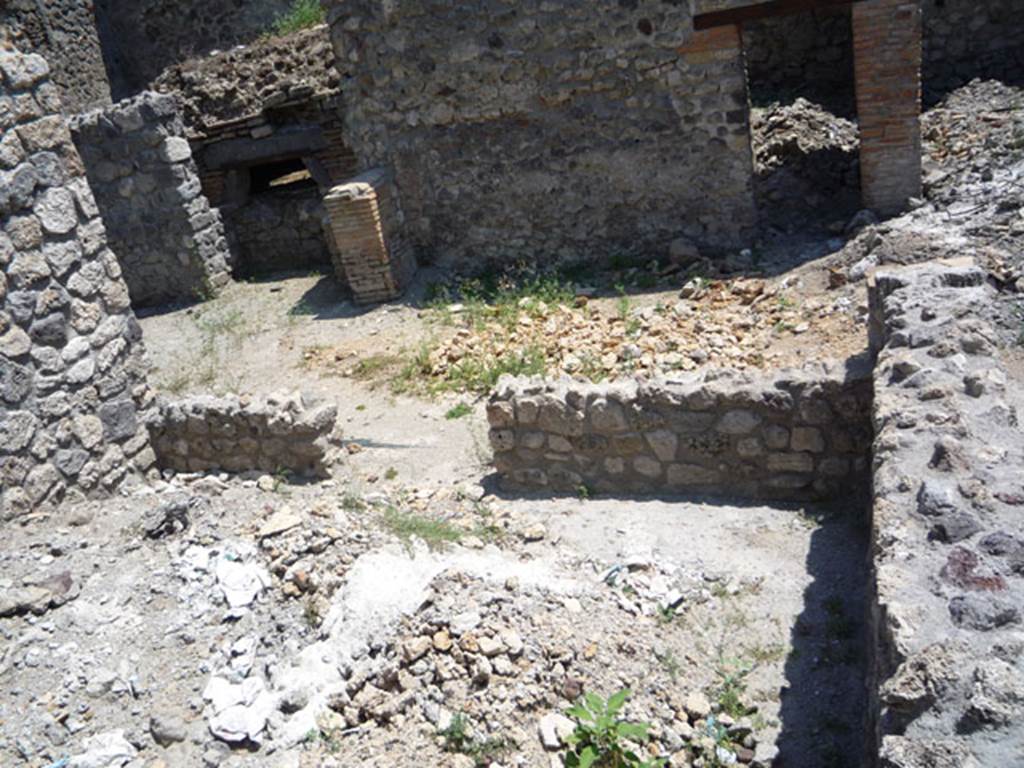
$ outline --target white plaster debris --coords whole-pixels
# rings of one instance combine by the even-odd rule
[[[218,584],[230,608],[238,608],[250,605],[271,583],[269,575],[265,569],[253,563],[231,558],[229,555],[225,555],[216,563],[215,572]]]
[[[274,739],[285,748],[301,741],[317,724],[317,717],[325,708],[328,697],[345,685],[340,670],[366,654],[370,640],[386,633],[402,616],[413,613],[420,605],[430,582],[445,570],[456,569],[497,584],[514,577],[523,585],[542,585],[553,593],[578,594],[584,586],[574,579],[559,574],[551,563],[539,560],[520,562],[492,546],[473,551],[457,548],[441,553],[431,552],[421,545],[415,548],[412,557],[401,548],[393,547],[362,555],[348,573],[346,586],[339,590],[321,627],[321,640],[305,648],[290,664],[278,668],[271,682],[276,690],[305,688],[310,692],[309,703],[284,722]]]
[[[229,742],[239,742],[247,739],[258,743],[268,719],[275,709],[276,700],[266,689],[264,681],[259,678],[249,678],[240,683],[232,683],[223,677],[212,677],[204,690],[203,697],[208,703],[206,713],[210,731],[219,738]]]
[[[123,728],[97,734],[83,740],[82,746],[86,751],[79,755],[72,757],[68,765],[72,768],[120,768],[136,757],[137,751],[135,747],[125,739]]]

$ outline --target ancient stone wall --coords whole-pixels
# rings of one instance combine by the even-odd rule
[[[1019,526],[1024,499],[1024,446],[1019,419],[1024,397],[1019,381],[1007,379],[993,329],[984,315],[996,300],[983,271],[971,265],[928,264],[879,272],[871,290],[872,342],[879,352],[875,369],[873,511],[872,549],[877,593],[875,666],[880,698],[875,727],[880,747],[880,765],[886,768],[1001,765],[1024,748],[1024,670],[1020,630],[1024,600],[1024,540]]]
[[[98,33],[92,0],[5,0],[0,5],[0,44],[5,39],[22,52],[34,52],[44,57],[50,65],[52,82],[59,88],[64,110],[69,113],[109,104],[111,100],[110,87]]]
[[[233,236],[233,245],[240,275],[286,270],[308,270],[330,266],[331,256],[325,236],[327,214],[316,185],[293,191],[266,192],[252,197],[243,206],[225,206],[220,209],[224,216],[226,226]]]
[[[737,374],[694,374],[683,379],[637,383],[632,381],[596,385],[562,381],[555,383],[507,377],[500,381],[487,406],[495,466],[507,487],[571,492],[583,487],[600,492],[659,493],[702,493],[762,499],[808,499],[850,494],[866,476],[869,444],[870,380],[868,373],[820,369],[781,373],[769,378],[745,378]]]
[[[853,98],[852,39],[849,7],[774,17],[743,25],[743,37],[752,94],[758,101],[803,96],[843,113],[851,111]],[[923,50],[922,75],[925,103],[933,103],[946,93],[976,77],[1000,79],[1005,82],[1019,83],[1024,66],[1024,1],[1016,0],[923,0]]]
[[[801,96],[843,115],[854,114],[853,61],[852,35],[849,6],[841,6],[820,10],[763,19],[743,25],[743,38],[751,96],[755,103],[766,103],[774,98],[785,99]]]
[[[248,45],[187,60],[168,68],[151,85],[152,90],[173,95],[181,106],[185,123],[191,132],[204,135],[209,128],[218,124],[261,113],[266,108],[272,108],[291,102],[314,100],[338,92],[339,78],[333,64],[333,54],[327,27],[322,25],[286,36],[256,40]]]
[[[1024,2],[1017,0],[923,0],[924,24],[924,44],[922,70],[926,102],[933,102],[946,93],[976,77],[993,78],[1016,84],[1021,84],[1024,70]]]
[[[104,46],[115,74],[111,83],[115,99],[123,99],[145,89],[166,67],[217,48],[222,49],[249,42],[270,31],[274,20],[287,11],[293,0],[173,0],[96,0],[96,11],[104,37]]]
[[[110,107],[79,115],[72,119],[72,130],[111,241],[136,308],[203,297],[223,286],[229,279],[230,258],[219,212],[212,210],[202,191],[198,175],[175,101],[168,96],[148,92]]]
[[[9,519],[42,504],[59,501],[70,489],[97,494],[115,489],[132,467],[147,470],[154,460],[147,436],[136,413],[147,394],[139,328],[129,306],[129,296],[116,258],[107,246],[104,227],[61,110],[57,88],[48,80],[48,68],[43,58],[9,51],[0,53],[0,298],[3,302],[0,314],[0,520]]]
[[[307,475],[325,475],[333,454],[330,438],[335,425],[337,406],[307,401],[297,395],[277,395],[256,399],[230,395],[224,397],[200,396],[174,401],[158,398],[157,406],[150,415],[148,423],[159,467],[181,471],[199,471],[218,470],[235,471],[258,470],[269,472],[287,470]]]
[[[483,5],[451,2],[424,4],[415,0],[337,0],[330,2],[328,15],[345,104],[346,134],[363,168],[384,167],[393,172],[400,202],[419,253],[445,262],[519,258],[581,257],[593,259],[617,253],[663,255],[670,241],[681,234],[709,245],[735,245],[754,224],[746,87],[738,34],[694,36],[689,4],[639,0],[629,3],[606,3],[491,0]]]

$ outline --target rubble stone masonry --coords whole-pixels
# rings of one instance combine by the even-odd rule
[[[996,333],[986,314],[997,300],[984,272],[972,264],[930,264],[879,271],[870,292],[873,347],[879,351],[874,373],[873,521],[872,548],[876,588],[874,675],[878,696],[874,729],[881,768],[923,768],[1012,765],[1024,751],[1024,657],[1021,653],[1021,626],[1024,615],[1024,540],[1019,527],[1024,496],[1024,447],[1019,420],[1024,394],[1016,377],[1008,377],[1000,359]]]
[[[727,35],[694,45],[690,4],[645,0],[611,3],[490,0],[480,3],[361,0],[331,0],[328,15],[345,104],[346,134],[363,168],[382,167],[392,171],[410,235],[419,255],[445,262],[475,262],[488,258],[603,258],[613,254],[664,255],[671,240],[683,234],[703,244],[734,245],[755,225],[745,73],[738,35]]]
[[[96,110],[71,119],[72,130],[114,249],[128,285],[134,307],[141,307],[197,298],[211,294],[230,280],[230,257],[221,218],[202,193],[200,181],[178,108],[171,96],[146,92],[108,108]]]
[[[312,476],[325,475],[333,454],[329,439],[335,426],[337,406],[306,400],[297,395],[275,395],[256,399],[229,395],[224,397],[198,396],[176,401],[160,398],[147,419],[159,467],[181,471],[200,471],[219,470],[234,471],[259,470],[270,473],[285,470]]]
[[[596,492],[661,493],[697,493],[761,499],[813,499],[855,494],[867,476],[871,392],[869,372],[820,368],[783,372],[770,377],[748,378],[735,373],[705,372],[676,380],[630,381],[594,385],[567,380],[556,382],[507,377],[500,381],[487,406],[495,467],[507,488],[574,492],[583,487]]]
[[[37,53],[46,59],[51,69],[51,80],[59,90],[63,108],[68,114],[111,104],[111,94],[92,0],[3,0],[0,4],[0,44],[5,39],[20,51]]]
[[[147,433],[137,414],[147,395],[139,331],[117,259],[107,245],[104,227],[61,110],[57,88],[48,80],[48,67],[43,57],[0,50],[0,372],[0,520],[8,520],[42,505],[58,502],[71,489],[92,495],[116,489],[131,468],[147,470],[154,460]]]

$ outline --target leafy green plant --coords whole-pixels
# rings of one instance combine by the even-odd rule
[[[325,14],[318,0],[295,0],[289,10],[276,19],[271,28],[273,34],[279,36],[287,35],[323,23],[325,19]]]
[[[750,713],[750,708],[743,703],[743,697],[746,691],[746,679],[753,669],[751,664],[738,660],[726,660],[719,665],[718,674],[721,680],[715,694],[719,710],[734,718],[740,718]]]
[[[628,688],[611,695],[606,701],[592,693],[586,693],[576,705],[568,709],[566,713],[577,721],[576,729],[566,740],[569,748],[563,758],[565,768],[661,768],[666,761],[659,759],[644,762],[629,744],[643,744],[648,742],[650,725],[646,723],[628,722],[619,718],[619,714],[630,694]]]
[[[273,474],[273,492],[278,493],[284,493],[290,480],[291,472],[287,468],[279,467]]]

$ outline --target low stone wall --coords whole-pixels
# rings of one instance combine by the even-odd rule
[[[1024,608],[1024,539],[1020,525],[1024,497],[1024,440],[1018,420],[1024,397],[1021,381],[1007,380],[993,330],[984,317],[996,299],[981,270],[969,264],[928,264],[879,272],[871,286],[872,344],[879,352],[875,369],[873,512],[873,551],[877,601],[874,617],[876,682],[879,697],[874,726],[884,768],[923,768],[1004,765],[1017,762],[1024,743],[1024,663],[1021,653],[1021,625]]]
[[[507,488],[544,490],[646,493],[698,493],[764,499],[812,499],[853,493],[867,476],[871,393],[869,372],[837,369],[782,372],[767,379],[706,372],[678,380],[593,384],[504,377],[492,395],[487,408],[495,466]]]
[[[17,111],[0,109],[0,408],[0,522],[62,499],[71,488],[95,496],[114,490],[133,467],[143,471],[152,465],[153,455],[136,411],[146,404],[147,390],[140,343],[141,331],[131,311],[128,293],[115,255],[108,249],[103,225],[70,135],[44,58],[0,50],[0,104],[17,102]]]
[[[330,438],[335,426],[337,406],[306,401],[298,395],[277,395],[254,399],[231,395],[223,397],[198,396],[175,401],[160,398],[147,421],[159,468],[181,471],[201,471],[220,470],[236,472],[251,470],[270,472],[288,470],[302,475],[319,476],[326,475],[333,456]]]
[[[230,257],[219,212],[211,208],[202,190],[179,111],[172,97],[147,92],[108,108],[90,112],[73,118],[71,127],[112,244],[117,254],[135,307],[147,306],[202,297],[228,283]]]

